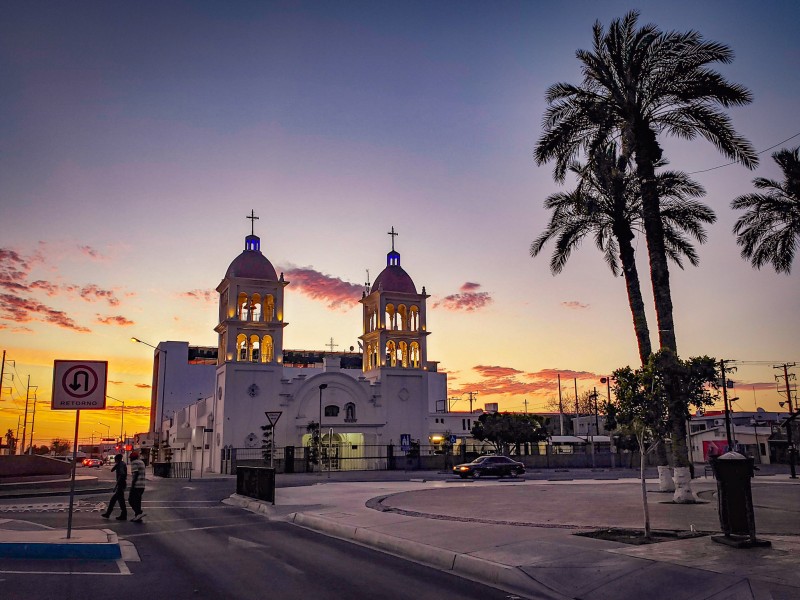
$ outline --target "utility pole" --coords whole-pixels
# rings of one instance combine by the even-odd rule
[[[525,413],[527,416],[528,412],[528,400],[526,399],[524,399]]]
[[[577,378],[574,378],[575,400],[575,408],[576,418],[579,417],[578,393],[577,382]]]
[[[2,395],[2,387],[4,379],[4,372],[6,352],[7,351],[3,350],[2,358],[2,362],[0,364],[0,398]]]
[[[33,447],[34,431],[36,412],[36,407],[38,392],[38,386],[33,386],[33,408],[32,413],[31,428],[30,441],[31,445],[30,454],[33,454]]]
[[[722,384],[724,405],[725,417],[726,435],[727,439],[728,451],[733,451],[733,442],[731,432],[731,424],[729,406],[727,394],[727,385],[725,376],[726,372],[724,358],[720,362]]]
[[[22,442],[20,454],[25,454],[25,449],[24,451],[25,446],[27,429],[27,421],[28,407],[30,387],[30,375],[28,375],[28,382],[26,392],[26,401],[24,414]]]
[[[557,374],[558,380],[559,407],[560,427],[560,435],[564,436],[564,418],[562,398],[561,381],[560,377],[560,373]]]
[[[474,412],[473,411],[473,396],[478,394],[476,393],[478,392],[467,392],[469,393],[470,409],[470,413]]]
[[[598,394],[595,386],[593,393],[594,398],[595,402],[595,419],[596,431],[596,435],[599,435],[599,421],[598,398]]]
[[[792,432],[792,425],[795,416],[791,398],[791,391],[789,383],[789,377],[788,368],[796,366],[796,363],[786,364],[772,367],[783,370],[786,394],[790,416],[786,423],[787,433],[787,442],[789,455],[790,473],[791,478],[797,479],[796,470],[796,452],[794,446]]]

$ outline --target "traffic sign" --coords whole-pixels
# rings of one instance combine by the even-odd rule
[[[279,419],[282,414],[282,411],[266,411],[265,414],[269,421],[271,426],[274,428]]]
[[[454,445],[457,441],[457,436],[455,435],[450,435],[449,439],[449,443],[452,445]]]
[[[411,439],[410,434],[401,434],[400,439],[401,451],[406,452],[410,451]]]
[[[77,361],[55,360],[52,393],[51,410],[104,410],[106,406],[107,376],[107,361]]]

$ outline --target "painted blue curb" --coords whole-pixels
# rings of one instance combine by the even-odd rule
[[[37,558],[48,559],[71,558],[106,560],[115,560],[121,558],[121,551],[118,543],[37,543],[13,542],[11,543],[0,543],[0,557],[7,558]]]

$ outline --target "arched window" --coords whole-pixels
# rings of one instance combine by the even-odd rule
[[[236,361],[246,361],[248,357],[247,339],[244,334],[238,334],[236,342]]]
[[[410,350],[410,359],[412,368],[420,368],[420,348],[418,342],[412,342]]]
[[[239,320],[247,320],[247,314],[246,314],[248,303],[249,305],[247,294],[243,292],[238,294],[237,307],[237,311],[236,315]]]
[[[265,335],[263,339],[262,359],[260,360],[263,362],[273,362],[274,358],[274,346],[272,337],[269,335]]]
[[[249,340],[250,352],[250,362],[259,362],[260,356],[260,341],[258,335],[251,335]]]
[[[340,410],[338,406],[334,405],[328,405],[324,407],[324,417],[338,417]]]
[[[269,322],[273,321],[275,318],[275,311],[274,298],[272,294],[266,294],[264,297],[263,307],[264,317],[264,321]]]
[[[350,402],[345,405],[345,422],[356,422],[356,414],[355,410],[356,408],[354,403]]]
[[[418,306],[412,305],[410,309],[410,324],[409,329],[412,331],[419,331],[419,311]]]
[[[262,317],[262,308],[261,297],[258,293],[254,293],[252,297],[251,302],[251,310],[250,321],[260,321]]]
[[[395,342],[390,340],[387,344],[386,348],[387,362],[387,366],[395,367],[397,362],[396,351],[396,346]]]
[[[409,358],[408,353],[408,346],[406,342],[402,341],[399,344],[399,350],[401,358],[401,365],[404,369],[408,367],[408,362]]]
[[[384,328],[390,330],[396,329],[396,323],[395,319],[396,317],[394,305],[390,304],[387,304],[385,310],[385,321]]]

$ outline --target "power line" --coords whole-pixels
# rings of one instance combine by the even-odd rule
[[[757,156],[763,154],[795,138],[796,137],[800,136],[800,131],[792,136],[778,143],[763,150],[756,152]],[[731,161],[731,162],[706,169],[687,173],[688,175],[697,174],[708,172],[732,165],[734,164],[738,164],[738,161]]]

